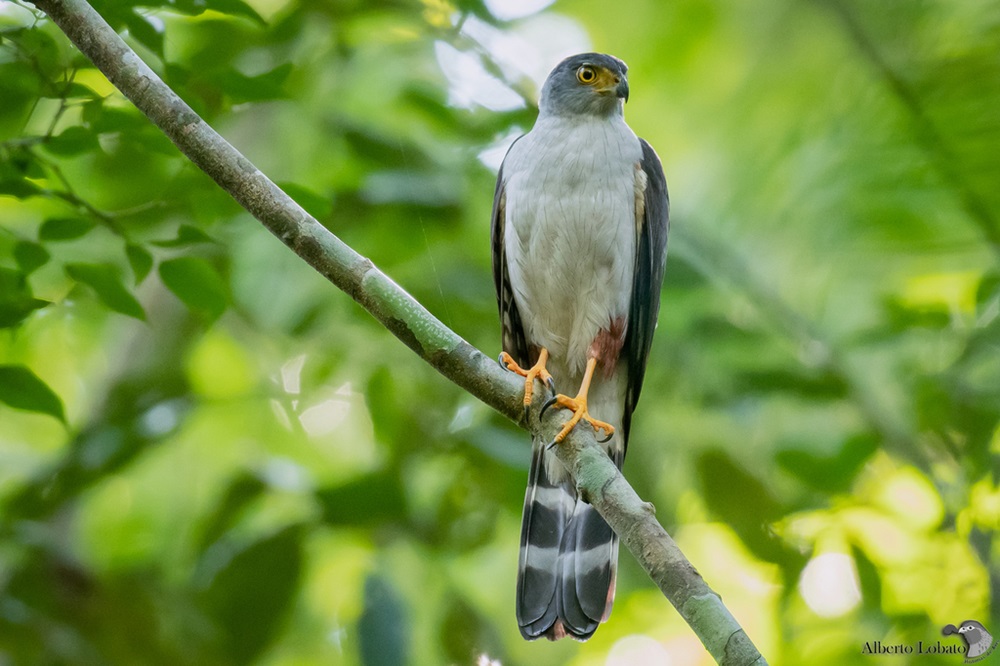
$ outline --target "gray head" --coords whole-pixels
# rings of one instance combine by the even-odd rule
[[[629,93],[626,63],[613,56],[597,53],[586,53],[569,57],[557,65],[549,75],[542,88],[539,107],[542,114],[563,115],[587,115],[602,116],[621,115]]]

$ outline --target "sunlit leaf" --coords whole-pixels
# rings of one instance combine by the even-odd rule
[[[124,287],[119,270],[111,264],[72,263],[65,266],[66,272],[71,278],[92,288],[102,303],[112,310],[141,320],[145,320],[145,313],[142,307],[133,295]]]
[[[23,410],[37,412],[50,415],[65,423],[65,417],[62,402],[58,395],[54,392],[28,368],[18,365],[0,365],[0,401],[11,407]]]
[[[215,269],[205,260],[198,257],[180,257],[162,262],[159,266],[159,275],[168,289],[190,308],[204,311],[214,318],[220,315],[227,307],[229,300],[228,291],[224,282]]]

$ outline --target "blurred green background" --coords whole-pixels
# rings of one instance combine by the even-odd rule
[[[660,153],[671,189],[673,220],[661,318],[624,472],[773,664],[958,664],[961,655],[864,655],[865,643],[961,645],[940,628],[973,617],[1000,635],[997,458],[1000,445],[1000,7],[994,0],[777,0],[773,2],[538,0],[323,0],[104,1],[97,9],[189,104],[336,234],[371,259],[457,332],[492,357],[500,346],[489,260],[488,221],[496,168],[509,141],[532,125],[537,84],[562,56],[589,49],[614,53],[629,63],[632,93],[626,119]],[[426,367],[349,299],[304,265],[192,166],[30,4],[0,3],[0,494],[0,664],[673,664],[711,664],[696,638],[623,549],[615,613],[589,643],[524,643],[512,615],[519,525],[528,461],[527,436]]]

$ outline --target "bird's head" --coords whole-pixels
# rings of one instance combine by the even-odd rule
[[[559,63],[547,77],[541,92],[540,109],[543,114],[608,116],[622,113],[623,105],[629,94],[627,74],[628,67],[623,61],[611,55],[596,53],[585,53],[572,56]]]
[[[982,624],[977,621],[973,620],[967,620],[962,623],[958,629],[959,633],[967,633],[974,630],[983,630],[985,629]]]

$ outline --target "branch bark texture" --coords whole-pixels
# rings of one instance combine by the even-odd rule
[[[555,415],[539,423],[537,401],[526,423],[521,402],[523,383],[449,329],[368,260],[347,246],[305,211],[199,117],[138,56],[85,0],[33,0],[127,98],[163,131],[183,153],[296,254],[360,304],[400,340],[452,382],[523,427],[553,435],[566,415]],[[759,666],[767,664],[741,627],[656,520],[651,505],[642,501],[596,442],[593,431],[577,427],[558,450],[559,457],[572,474],[584,496],[592,503],[703,642],[718,664],[726,666]]]

